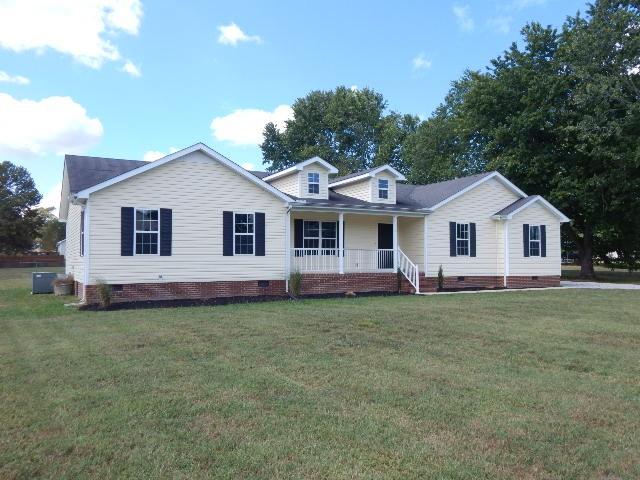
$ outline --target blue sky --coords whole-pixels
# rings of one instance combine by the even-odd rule
[[[355,88],[370,87],[385,95],[390,109],[427,117],[442,100],[450,85],[466,68],[481,69],[519,37],[519,29],[530,20],[559,26],[567,15],[586,10],[584,0],[407,1],[403,2],[373,1],[274,2],[254,1],[213,2],[209,1],[77,0],[0,0],[0,158],[28,167],[48,205],[57,205],[64,152],[131,159],[153,158],[201,141],[248,168],[261,168],[260,131],[267,120],[283,121],[290,113],[289,105],[310,91],[343,85]]]

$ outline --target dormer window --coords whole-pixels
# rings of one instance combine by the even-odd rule
[[[320,190],[320,174],[317,172],[310,172],[307,174],[308,178],[308,194],[319,194]]]
[[[389,197],[389,181],[386,179],[379,179],[378,182],[378,198],[381,199],[388,199]]]

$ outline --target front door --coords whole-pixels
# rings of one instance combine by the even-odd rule
[[[378,223],[378,269],[393,269],[393,224]]]

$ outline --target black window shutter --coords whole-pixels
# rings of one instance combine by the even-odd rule
[[[233,211],[223,211],[223,256],[233,256],[234,252],[234,226]]]
[[[172,209],[160,209],[160,256],[171,256],[172,252]]]
[[[450,236],[450,254],[451,258],[456,256],[456,223],[454,222],[449,222]]]
[[[530,256],[529,251],[529,224],[523,224],[523,249],[524,257],[528,257]]]
[[[299,248],[303,248],[303,219],[294,219],[294,248],[298,249]]]
[[[265,213],[259,212],[255,212],[255,256],[265,256]]]
[[[546,257],[546,226],[541,224],[540,228],[541,248],[541,255],[542,257]]]
[[[470,230],[469,234],[470,242],[470,257],[476,257],[476,224],[474,223],[470,223]]]
[[[84,233],[85,217],[85,209],[81,210],[80,225],[80,230],[79,234],[80,238],[80,256],[84,256],[84,239],[85,231]]]
[[[121,207],[121,256],[133,256],[134,242],[134,207]]]

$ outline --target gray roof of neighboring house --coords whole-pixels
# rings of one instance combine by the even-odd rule
[[[484,173],[458,178],[451,180],[425,185],[415,185],[397,184],[396,189],[396,195],[397,201],[420,208],[430,208],[466,188],[481,179],[495,172],[484,172]]]
[[[335,183],[348,179],[360,176],[368,173],[380,167],[375,167],[368,169],[359,171],[346,175],[338,177],[332,178],[329,180],[329,184]]]
[[[147,164],[147,161],[128,160],[87,156],[65,155],[65,163],[68,177],[70,192],[75,193]]]
[[[534,195],[518,199],[511,204],[499,211],[493,215],[499,216],[508,215],[516,210],[528,202],[535,198],[539,197],[538,195]]]

